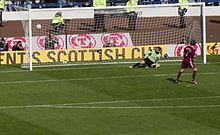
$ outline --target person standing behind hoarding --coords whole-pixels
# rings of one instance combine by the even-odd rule
[[[2,23],[3,22],[2,19],[2,17],[3,19],[2,14],[4,10],[4,0],[0,0],[0,26],[2,27],[3,26]]]
[[[94,26],[92,30],[93,31],[97,31],[99,29],[102,31],[106,31],[105,27],[105,23],[104,21],[105,15],[103,11],[99,9],[97,9],[96,11],[95,9],[94,18]],[[106,0],[93,0],[93,7],[106,7]]]

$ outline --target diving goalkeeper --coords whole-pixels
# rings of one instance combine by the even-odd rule
[[[145,54],[145,58],[140,62],[137,63],[132,66],[129,66],[129,68],[134,68],[138,67],[143,66],[146,68],[158,68],[160,67],[160,63],[159,65],[158,60],[160,59],[161,55],[161,48],[159,47],[158,47],[154,48],[155,49],[149,51],[149,52]]]

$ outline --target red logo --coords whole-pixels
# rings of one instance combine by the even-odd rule
[[[7,38],[6,41],[8,44],[8,45],[9,50],[12,50],[13,45],[17,44],[18,41],[21,41],[24,48],[26,51],[28,48],[28,46],[26,44],[26,39],[23,37],[15,37],[11,38]]]
[[[56,41],[54,45],[55,45],[55,49],[63,49],[64,47],[64,42],[62,38],[63,37],[61,37],[57,35],[53,35],[53,38],[55,39],[52,39]],[[37,37],[37,44],[38,48],[40,48],[42,50],[46,49],[45,48],[45,40],[46,36],[41,36]]]
[[[183,52],[185,47],[189,45],[190,44],[177,44],[174,50],[174,56],[177,57],[183,56]],[[201,55],[201,47],[197,42],[194,48],[196,49],[196,53],[197,55]]]
[[[77,48],[94,48],[96,45],[96,41],[94,37],[92,35],[88,34],[80,34],[76,35],[71,35],[69,38],[69,42],[72,47]]]
[[[124,34],[118,33],[112,33],[110,34],[103,34],[101,38],[102,44],[104,45],[108,39],[109,40],[112,41],[110,42],[117,46],[120,47],[124,47],[128,45],[128,39]]]

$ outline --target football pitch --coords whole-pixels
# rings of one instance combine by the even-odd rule
[[[36,68],[31,72],[11,67],[0,66],[0,134],[3,135],[220,135],[220,56],[208,56],[208,64],[196,64],[199,70],[197,75],[198,85],[191,84],[191,70],[186,70],[182,75],[180,84],[175,84],[171,81],[175,79],[180,63],[161,63],[161,68],[157,69],[143,69],[145,68],[131,69],[128,68],[129,64],[107,65],[95,65],[73,66],[46,68]]]

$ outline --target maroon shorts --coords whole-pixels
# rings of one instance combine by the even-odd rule
[[[193,61],[182,61],[181,68],[185,69],[190,68],[192,69],[196,67]]]

